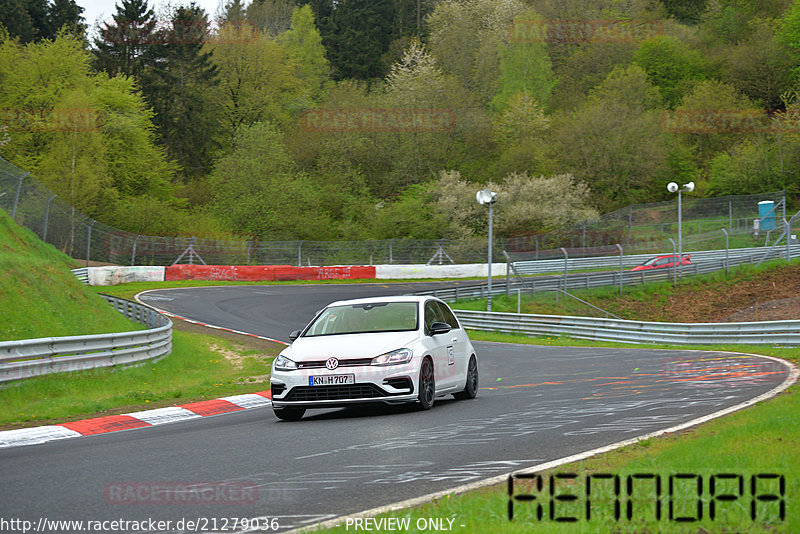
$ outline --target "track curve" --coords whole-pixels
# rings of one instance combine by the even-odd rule
[[[412,407],[312,411],[299,423],[278,422],[269,409],[255,409],[214,417],[61,442],[0,450],[0,496],[4,517],[66,519],[156,519],[176,522],[185,518],[278,517],[282,530],[411,498],[522,469],[673,426],[714,413],[775,389],[786,380],[790,369],[778,361],[755,356],[710,352],[604,348],[545,347],[478,342],[482,386],[477,400],[440,402],[430,412],[418,412]],[[319,308],[336,299],[412,291],[418,284],[337,285],[323,286],[242,286],[152,291],[141,299],[168,311],[204,322],[286,340],[289,330],[303,326]],[[253,502],[174,505],[147,501],[133,505],[110,502],[107,488],[122,484],[176,483],[245,484],[255,488]]]

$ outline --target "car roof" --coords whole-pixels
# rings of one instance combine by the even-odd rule
[[[374,303],[395,302],[413,302],[417,303],[426,301],[435,297],[429,296],[403,295],[398,295],[396,296],[373,297],[336,301],[329,304],[328,307],[333,306],[360,304]]]

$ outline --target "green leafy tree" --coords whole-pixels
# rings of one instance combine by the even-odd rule
[[[311,90],[315,99],[319,99],[326,83],[329,79],[330,65],[326,58],[321,36],[315,25],[313,12],[310,6],[306,5],[300,8],[296,8],[292,16],[291,28],[279,36],[279,41],[283,44],[289,58],[296,63],[298,76]]]
[[[216,192],[213,208],[218,217],[234,232],[257,239],[320,239],[335,237],[334,225],[324,210],[324,197],[307,176],[298,172],[283,143],[283,137],[275,127],[267,123],[260,123],[241,129],[237,137],[235,151],[219,159],[211,175],[211,181]]]
[[[514,19],[526,11],[527,6],[519,0],[442,0],[428,18],[429,42],[432,54],[438,61],[445,73],[452,75],[470,92],[474,94],[483,104],[488,104],[499,88],[498,81],[500,74],[500,46],[508,43],[510,36],[509,28]]]
[[[771,23],[761,22],[751,25],[752,31],[746,40],[731,48],[725,56],[725,67],[724,80],[749,98],[771,111],[781,108],[783,95],[792,89],[794,84],[793,67],[800,64],[798,60],[792,58],[792,52],[776,38]]]
[[[527,172],[537,174],[544,174],[554,167],[550,157],[549,137],[550,119],[537,101],[525,92],[519,92],[509,100],[506,107],[494,120],[494,136],[499,149],[499,155],[496,165],[495,175],[506,175],[513,172]]]
[[[276,37],[290,28],[293,12],[297,5],[294,0],[254,0],[246,7],[246,18],[247,22],[266,32],[272,37]]]
[[[274,38],[250,25],[225,24],[204,48],[218,73],[217,84],[208,93],[212,99],[210,103],[220,111],[220,128],[222,146],[227,149],[233,146],[236,131],[242,126],[264,121],[286,125],[294,115],[311,104],[310,89],[298,76],[297,70],[284,49]]]
[[[500,60],[499,90],[492,100],[492,107],[496,110],[502,110],[510,99],[520,92],[524,92],[546,106],[549,101],[552,90],[556,83],[553,73],[551,63],[545,45],[540,42],[512,42],[498,44]],[[542,19],[534,11],[528,10],[515,18],[515,23],[521,24]]]
[[[731,130],[729,126],[735,126],[735,117],[742,112],[760,113],[756,105],[730,85],[716,80],[707,80],[697,84],[693,90],[683,98],[675,110],[676,120],[667,124],[674,124],[673,128],[685,145],[691,147],[696,155],[697,164],[703,166],[718,153],[730,150],[741,141],[742,133]],[[711,127],[699,132],[697,126],[703,126],[705,120]]]
[[[566,169],[591,187],[596,205],[605,210],[617,208],[635,202],[651,200],[666,178],[667,158],[667,143],[660,121],[660,95],[647,79],[646,73],[638,66],[632,65],[625,69],[617,68],[591,94],[588,100],[573,113],[559,115],[555,121],[555,133],[557,141],[557,156]]]
[[[642,42],[634,57],[635,63],[642,67],[647,74],[649,82],[658,88],[668,108],[673,108],[690,89],[694,83],[707,77],[705,62],[701,53],[692,49],[676,38],[669,36],[662,36]]]

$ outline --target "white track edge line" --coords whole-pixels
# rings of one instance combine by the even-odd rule
[[[427,503],[449,495],[457,495],[473,490],[506,482],[511,475],[529,474],[551,469],[566,464],[582,460],[645,440],[692,427],[729,414],[773,397],[784,391],[796,382],[800,376],[800,369],[791,362],[770,356],[723,351],[712,351],[718,353],[744,355],[766,358],[781,363],[789,369],[789,374],[781,385],[754,398],[702,417],[671,427],[573,455],[472,483],[383,506],[348,515],[342,516],[310,526],[289,531],[285,534],[298,534],[315,530],[334,527],[350,519],[370,517]],[[711,351],[696,351],[700,352],[713,352]]]

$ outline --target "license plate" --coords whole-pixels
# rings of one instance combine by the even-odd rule
[[[355,384],[355,374],[347,374],[345,375],[333,375],[313,376],[309,376],[309,385],[312,386],[335,385],[348,384]]]

